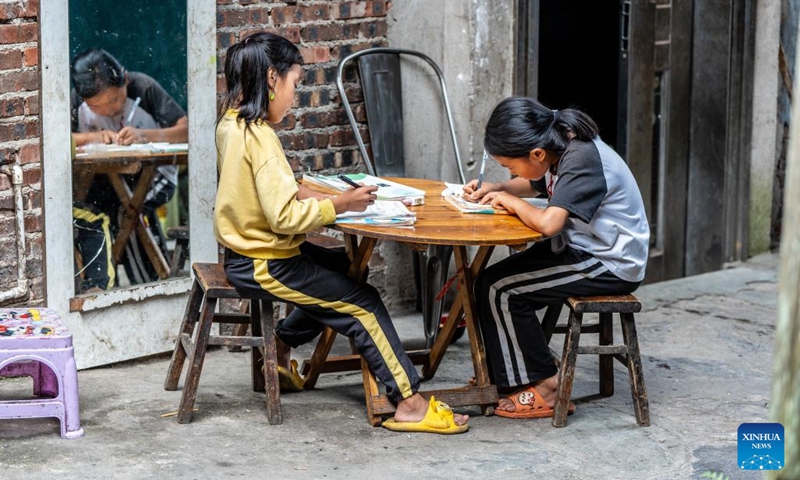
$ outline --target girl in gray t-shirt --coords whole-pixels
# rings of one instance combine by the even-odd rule
[[[596,124],[587,114],[574,109],[550,110],[532,98],[510,97],[497,104],[487,123],[484,143],[487,153],[515,177],[505,182],[493,183],[472,181],[464,187],[467,198],[515,213],[528,226],[550,238],[487,268],[476,280],[475,294],[491,377],[500,390],[514,392],[501,400],[495,414],[511,418],[552,417],[557,383],[557,370],[536,314],[537,309],[560,305],[570,296],[625,294],[633,292],[644,279],[649,243],[649,228],[641,195],[632,174],[623,160],[599,138]],[[521,198],[548,195],[547,208],[536,207]]]

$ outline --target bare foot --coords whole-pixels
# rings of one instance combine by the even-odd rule
[[[291,352],[291,347],[287,344],[282,341],[277,335],[275,335],[276,343],[276,350],[277,362],[278,366],[281,366],[286,368],[290,368]]]
[[[558,374],[543,380],[538,381],[533,384],[534,388],[542,397],[545,401],[548,407],[553,408],[555,403],[558,384]],[[499,400],[496,410],[511,412],[515,411],[515,405],[513,401],[506,397]]]
[[[395,422],[417,422],[423,419],[428,409],[429,401],[417,393],[409,397],[398,402],[394,416]],[[469,416],[460,414],[454,412],[454,421],[456,425],[463,425],[467,423]]]

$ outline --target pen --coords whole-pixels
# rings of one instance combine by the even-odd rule
[[[487,153],[485,149],[483,155],[483,156],[480,168],[477,185],[476,191],[481,189],[479,188],[481,188],[484,176],[485,167],[488,154]]]
[[[354,188],[359,188],[363,185],[360,185],[348,177],[342,174],[341,174],[337,176],[339,177],[338,178]]]
[[[141,101],[141,97],[137,97],[135,101],[134,102],[133,106],[128,115],[125,125],[129,125],[132,120],[135,113]]]

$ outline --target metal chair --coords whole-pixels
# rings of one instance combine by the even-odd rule
[[[447,118],[460,182],[465,183],[464,174],[445,82],[441,69],[429,56],[413,50],[380,47],[360,51],[349,55],[339,62],[336,80],[341,99],[367,170],[371,175],[406,177],[403,140],[404,136],[401,73],[401,55],[407,55],[422,59],[436,74],[439,81],[441,98]],[[442,311],[443,301],[436,298],[446,280],[453,247],[443,246],[429,246],[425,251],[417,252],[417,266],[421,279],[417,286],[418,294],[421,294],[426,346],[430,348],[436,336]],[[365,107],[373,157],[370,158],[361,135],[343,84],[343,74],[346,64],[357,60]]]

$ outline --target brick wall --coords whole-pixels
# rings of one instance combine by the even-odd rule
[[[217,14],[218,56],[218,91],[224,92],[224,55],[227,47],[254,32],[268,31],[283,35],[299,46],[305,62],[303,81],[297,92],[295,106],[281,125],[278,132],[289,160],[295,171],[340,169],[355,170],[361,161],[353,134],[341,104],[335,82],[338,60],[353,52],[375,46],[386,46],[386,14],[392,3],[386,0],[364,1],[290,1],[218,0]],[[351,70],[345,75],[349,99],[355,110],[357,119],[365,123],[365,115],[360,102],[360,88],[353,82],[355,73]]]
[[[10,306],[16,303],[36,304],[43,302],[43,265],[42,212],[39,107],[39,43],[38,20],[39,0],[1,0],[0,5],[0,163],[21,165],[23,169],[23,205],[25,216],[27,275],[31,283],[30,298],[7,302]],[[16,286],[17,266],[15,209],[12,185],[9,176],[0,175],[0,291]]]

